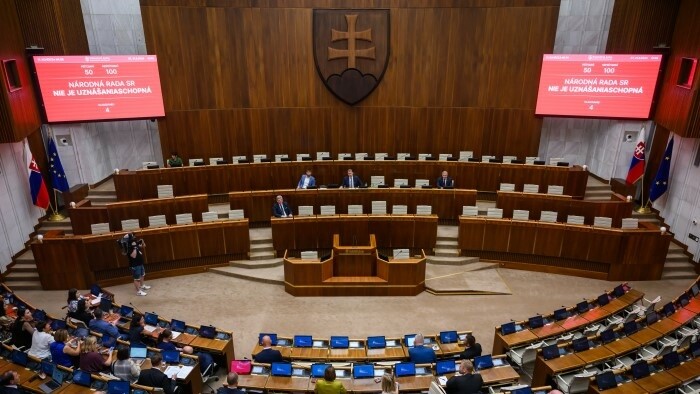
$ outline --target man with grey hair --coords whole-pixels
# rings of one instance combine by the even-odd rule
[[[459,373],[449,379],[446,385],[446,394],[465,394],[480,393],[483,385],[483,380],[481,375],[473,373],[474,368],[472,362],[468,360],[463,360],[460,365]]]
[[[421,334],[417,334],[414,339],[414,346],[411,348],[409,348],[409,353],[410,361],[417,364],[432,363],[436,362],[436,355],[434,350],[430,347],[424,346],[424,336]]]
[[[292,217],[292,212],[288,205],[284,200],[282,196],[278,195],[276,198],[276,202],[272,208],[273,216],[280,218]]]

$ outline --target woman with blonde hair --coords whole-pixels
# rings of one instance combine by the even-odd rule
[[[79,365],[81,370],[90,373],[98,373],[107,370],[112,362],[112,352],[110,351],[106,360],[99,351],[99,345],[97,344],[97,340],[95,336],[88,336],[85,340],[83,345],[81,348],[80,360]]]
[[[399,386],[396,382],[393,374],[389,373],[384,373],[381,382],[382,394],[398,394]]]

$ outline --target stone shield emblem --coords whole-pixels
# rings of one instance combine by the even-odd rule
[[[389,10],[380,9],[347,10],[337,9],[313,10],[313,39],[315,64],[318,72],[325,85],[337,98],[350,105],[360,102],[375,90],[381,80],[388,65],[389,53]]]

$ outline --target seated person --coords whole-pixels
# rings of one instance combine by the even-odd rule
[[[446,394],[461,394],[480,393],[483,385],[483,380],[480,374],[473,374],[473,365],[471,361],[467,360],[463,360],[460,365],[459,371],[460,375],[455,375],[449,379],[446,385]]]
[[[473,359],[481,355],[482,351],[481,344],[476,343],[474,335],[468,334],[465,338],[464,343],[465,347],[464,351],[460,353],[460,359]]]
[[[25,392],[19,389],[20,379],[20,375],[15,370],[10,370],[0,375],[0,393],[17,394]]]
[[[51,361],[50,345],[54,342],[54,337],[50,334],[51,330],[51,323],[44,321],[39,321],[35,330],[32,336],[32,345],[28,352],[29,355],[41,359],[47,359]]]
[[[91,320],[94,319],[94,316],[88,307],[85,299],[79,299],[77,303],[77,308],[75,312],[69,312],[68,317],[78,320],[84,323],[86,327],[89,326]]]
[[[385,373],[382,377],[381,384],[382,394],[399,394],[399,385],[400,384],[396,383],[394,375],[390,373]]]
[[[258,363],[265,363],[270,364],[274,362],[279,362],[283,361],[282,356],[280,351],[272,348],[272,342],[269,336],[265,335],[262,339],[262,344],[263,348],[260,352],[253,356],[253,360]]]
[[[106,360],[99,351],[99,347],[97,343],[97,338],[94,336],[88,336],[84,341],[81,350],[79,364],[80,369],[89,373],[99,373],[108,370],[112,362],[112,353],[110,351]]]
[[[273,216],[280,218],[281,217],[292,217],[292,212],[287,203],[283,199],[282,195],[278,195],[276,198],[276,202],[277,203],[273,204],[272,210]]]
[[[452,178],[448,176],[448,172],[447,171],[443,171],[441,177],[437,178],[436,183],[436,187],[440,188],[449,187],[454,187],[454,182]]]
[[[76,288],[71,288],[68,292],[67,303],[67,307],[68,313],[76,312],[78,300],[82,297],[81,296],[79,292]]]
[[[182,167],[183,163],[182,159],[178,156],[177,152],[171,152],[171,156],[166,162],[166,166],[169,167]]]
[[[12,338],[10,344],[22,349],[31,348],[33,335],[35,330],[33,318],[31,310],[21,306],[17,309],[17,317],[11,327]]]
[[[343,179],[342,186],[344,188],[358,188],[362,187],[362,182],[360,178],[354,174],[352,169],[348,169],[347,172],[347,177],[346,175]]]
[[[217,394],[246,394],[245,390],[240,389],[237,387],[238,383],[238,374],[235,372],[230,372],[227,376],[227,381],[224,386],[218,389]]]
[[[414,339],[414,347],[409,348],[409,355],[410,361],[417,364],[428,363],[432,363],[436,362],[436,355],[434,350],[430,347],[424,346],[424,338],[422,334],[417,334]]]
[[[333,366],[328,366],[325,370],[324,374],[324,378],[316,381],[314,392],[317,394],[346,394],[346,389],[340,381],[336,381],[336,375],[335,370]]]
[[[104,336],[106,335],[114,339],[114,343],[122,336],[115,325],[116,321],[114,323],[110,323],[103,319],[106,317],[102,309],[97,308],[94,312],[95,318],[90,321],[89,328],[90,330],[103,335]],[[125,334],[124,339],[129,338]]]
[[[209,353],[203,352],[196,352],[195,354],[193,347],[187,345],[180,348],[171,342],[173,335],[171,329],[165,329],[159,334],[157,348],[164,351],[171,351],[176,350],[188,355],[194,355],[198,357],[201,371],[206,371],[209,366],[214,362],[212,357]]]
[[[307,189],[308,187],[312,187],[316,186],[316,182],[314,176],[312,176],[312,172],[311,169],[307,169],[305,174],[302,175],[301,178],[298,183],[297,188],[298,189]]]
[[[149,369],[145,369],[141,371],[138,379],[137,384],[145,386],[149,386],[162,389],[167,394],[173,394],[176,389],[175,374],[171,380],[159,369],[162,361],[162,356],[158,351],[150,357],[152,367]]]
[[[50,350],[52,358],[52,362],[56,364],[71,368],[75,365],[80,353],[80,341],[75,341],[75,347],[71,344],[67,344],[69,337],[68,333],[66,329],[59,329],[54,334],[54,342],[50,344]]]
[[[144,316],[138,313],[134,313],[130,324],[129,333],[129,341],[132,346],[147,346],[144,342],[143,334],[145,323]]]
[[[140,366],[135,363],[130,357],[130,348],[124,345],[120,345],[117,351],[117,360],[111,365],[111,373],[118,378],[122,380],[129,381],[130,383],[134,383],[138,380],[141,371]]]

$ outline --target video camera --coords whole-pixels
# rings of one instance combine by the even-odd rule
[[[120,248],[123,255],[127,255],[134,247],[138,248],[144,245],[144,239],[137,239],[133,233],[128,233],[121,237],[117,242],[119,248]]]

